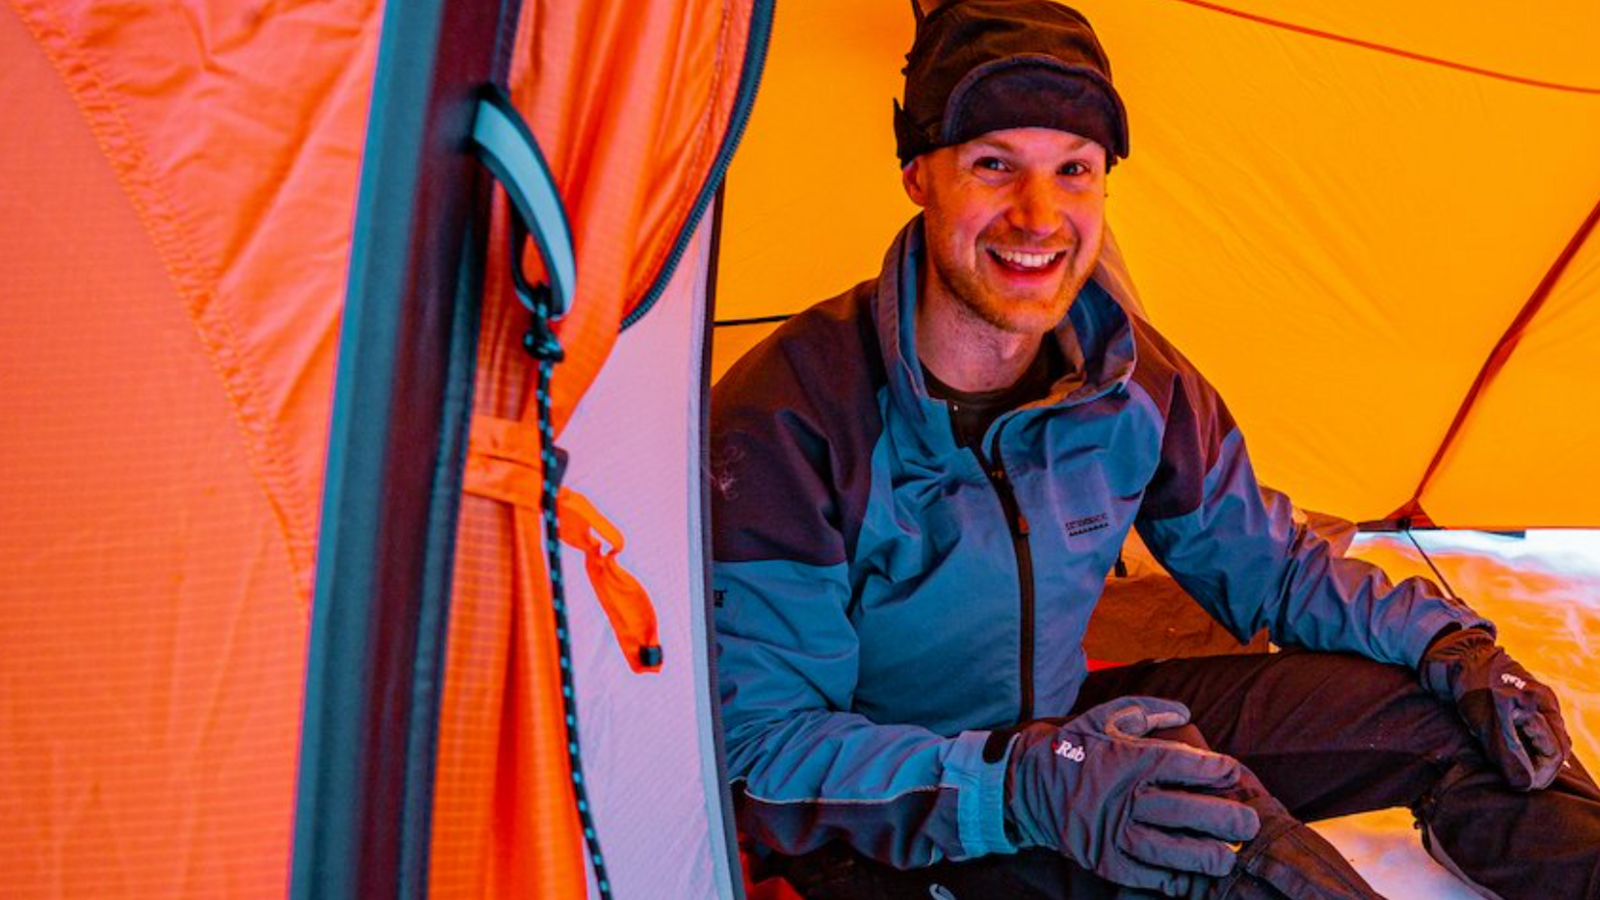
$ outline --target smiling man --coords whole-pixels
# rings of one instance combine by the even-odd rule
[[[1096,266],[1103,230],[1106,164],[1105,147],[1088,138],[1052,129],[1027,127],[989,132],[962,144],[912,158],[902,173],[909,198],[924,209],[924,238],[928,251],[928,272],[916,317],[918,348],[923,363],[947,376],[945,381],[979,391],[1012,385],[1036,355],[1044,336],[1054,330]]]
[[[712,396],[714,571],[723,721],[741,829],[806,898],[1082,898],[1161,895],[1203,898],[1373,898],[1379,896],[1303,821],[1391,806],[1412,807],[1431,852],[1488,898],[1600,897],[1600,789],[1573,758],[1554,695],[1496,645],[1493,624],[1420,578],[1393,585],[1375,568],[1340,557],[1257,485],[1241,434],[1215,390],[1163,336],[1123,311],[1091,277],[1101,250],[1109,169],[1129,152],[1127,115],[1098,40],[1082,15],[1045,0],[956,0],[920,19],[895,124],[905,190],[923,212],[892,242],[878,277],[795,317],[727,373]],[[1267,627],[1284,653],[1149,662],[1088,674],[1081,639],[1106,577],[1132,528],[1206,610],[1242,640]]]

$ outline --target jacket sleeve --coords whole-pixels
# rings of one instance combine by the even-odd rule
[[[1005,758],[984,759],[987,731],[944,736],[913,725],[874,722],[851,711],[858,675],[859,644],[849,614],[851,594],[845,537],[858,486],[843,437],[804,412],[803,397],[787,408],[768,411],[730,398],[726,377],[713,406],[711,467],[714,552],[712,577],[723,728],[740,829],[760,843],[787,855],[799,855],[836,839],[891,866],[909,868],[1015,849],[1004,833],[1003,812]],[[784,402],[783,386],[763,385],[761,403]]]
[[[1159,467],[1144,500],[1136,527],[1158,559],[1204,608],[1243,642],[1265,626],[1277,643],[1327,651],[1349,651],[1380,661],[1415,668],[1431,640],[1449,625],[1494,628],[1489,622],[1424,578],[1410,578],[1396,585],[1375,565],[1342,556],[1309,528],[1294,521],[1290,501],[1278,493],[1263,498],[1241,434],[1211,386],[1193,372],[1177,379],[1170,399]]]
[[[849,710],[856,669],[855,639],[844,614],[842,573],[778,561],[715,564],[714,587],[724,599],[718,611],[719,680],[730,773],[738,792],[738,822],[758,842],[789,855],[799,855],[837,838],[860,852],[901,869],[1013,850],[1002,824],[1005,759],[984,760],[988,732],[966,732],[949,739],[917,726],[875,723]]]

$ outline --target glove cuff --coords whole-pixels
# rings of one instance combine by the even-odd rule
[[[1444,629],[1432,640],[1418,668],[1420,682],[1429,691],[1447,700],[1457,700],[1463,691],[1459,683],[1462,667],[1471,660],[1492,654],[1497,646],[1494,631],[1480,627]]]
[[[1030,795],[1035,794],[1026,787],[1018,784],[1020,766],[1037,762],[1031,759],[1025,761],[1021,758],[1038,752],[1041,743],[1047,747],[1059,731],[1059,725],[1043,722],[1034,722],[1007,732],[996,732],[996,738],[1003,736],[1006,740],[1006,766],[1004,800],[1005,823],[1008,837],[1018,848],[1044,847],[1058,849],[1058,838],[1045,823],[1041,822],[1029,804]]]
[[[1018,848],[1008,835],[1006,825],[1006,777],[1009,760],[1009,752],[997,758],[984,752],[990,733],[970,731],[959,734],[945,761],[942,786],[955,788],[958,793],[957,815],[959,835],[965,858],[972,858],[994,853],[1014,853]]]

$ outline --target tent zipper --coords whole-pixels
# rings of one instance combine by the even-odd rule
[[[989,460],[985,464],[986,473],[998,496],[1011,534],[1018,574],[1020,609],[1020,699],[1019,722],[1033,719],[1034,693],[1034,633],[1035,603],[1029,523],[1021,510],[1012,485],[1006,473],[1000,451],[998,428],[990,444]]]
[[[708,176],[660,272],[642,299],[622,320],[619,332],[628,330],[648,313],[663,293],[687,250],[701,219],[721,186],[748,124],[760,84],[769,47],[775,0],[754,0],[751,6],[749,34],[740,80],[728,126]]]

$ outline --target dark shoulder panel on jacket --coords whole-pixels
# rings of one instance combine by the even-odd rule
[[[1235,428],[1234,421],[1216,390],[1178,349],[1148,323],[1130,316],[1136,339],[1137,365],[1132,379],[1155,403],[1164,421],[1160,463],[1147,491],[1139,514],[1144,518],[1164,518],[1186,514],[1198,508],[1203,499],[1204,479],[1220,456],[1222,443]]]
[[[710,469],[715,559],[722,561],[784,559],[819,565],[843,563],[853,549],[870,485],[870,457],[882,428],[876,397],[885,380],[884,364],[872,320],[873,280],[791,318],[734,364],[712,390]]]

